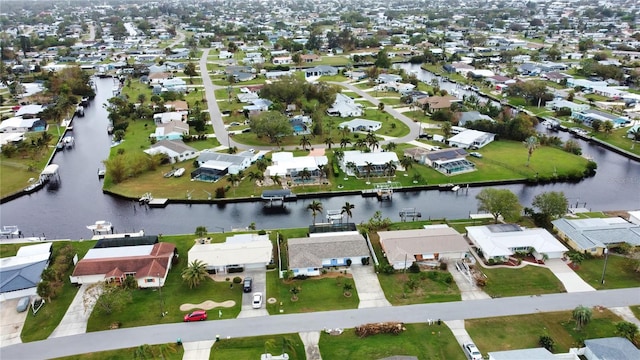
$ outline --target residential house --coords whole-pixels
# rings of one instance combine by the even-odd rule
[[[311,68],[305,69],[305,77],[310,77],[329,76],[333,76],[338,74],[338,69],[335,67],[327,65],[321,65]]]
[[[369,175],[380,176],[385,173],[385,168],[387,163],[391,162],[398,166],[399,162],[396,152],[372,152],[350,151],[345,151],[344,156],[340,164],[341,169],[349,176],[361,176],[367,173],[367,168],[370,163],[372,168],[370,171]]]
[[[566,74],[555,71],[551,71],[553,72],[548,72],[541,75],[542,78],[546,78],[547,80],[552,81],[559,84],[560,83],[571,76]]]
[[[424,97],[417,100],[417,104],[418,104],[422,107],[427,107],[428,111],[433,112],[440,110],[449,109],[454,102],[460,102],[460,98],[459,100],[456,96],[447,95],[445,96],[438,96]]]
[[[155,288],[163,286],[172,264],[172,260],[176,255],[176,248],[174,244],[163,242],[159,242],[152,245],[143,245],[97,248],[90,249],[86,254],[83,259],[78,262],[70,278],[71,283],[80,285],[96,283],[102,281],[115,281],[119,283],[123,282],[127,276],[134,276],[140,288]]]
[[[469,70],[468,72],[469,76],[470,76],[475,79],[488,78],[495,76],[495,74],[493,71],[484,69],[475,69],[473,70]]]
[[[629,118],[622,117],[612,114],[606,113],[601,111],[588,108],[584,110],[572,112],[571,117],[572,118],[581,122],[584,126],[592,127],[593,121],[598,120],[603,123],[609,120],[615,127],[619,127],[629,122]]]
[[[177,121],[173,120],[166,123],[162,123],[157,126],[154,133],[150,134],[150,138],[154,138],[158,141],[163,140],[182,140],[183,135],[189,135],[189,125],[182,121]]]
[[[462,148],[466,149],[474,147],[475,148],[481,148],[491,142],[495,139],[495,134],[471,129],[467,130],[459,133],[460,134],[455,135],[447,140],[450,146]]]
[[[268,166],[265,172],[265,176],[273,176],[277,175],[283,177],[289,176],[293,181],[300,180],[300,175],[304,170],[308,171],[312,179],[318,178],[323,174],[320,168],[328,164],[328,160],[326,156],[306,156],[294,157],[293,153],[289,152],[277,152],[272,154],[272,164]]]
[[[290,76],[294,73],[291,71],[269,71],[264,73],[264,76],[269,80],[280,78],[281,77]]]
[[[397,83],[402,81],[402,77],[400,75],[394,74],[389,74],[383,73],[385,74],[380,74],[376,80],[376,82],[380,84],[393,83]]]
[[[465,77],[466,77],[468,72],[472,70],[475,70],[475,67],[466,63],[462,62],[454,62],[450,64],[445,64],[443,67],[445,71],[452,73],[456,73],[460,74]]]
[[[602,256],[607,248],[616,246],[626,243],[635,247],[640,246],[640,225],[634,224],[618,217],[602,218],[580,219],[571,220],[564,218],[552,221],[554,228],[558,231],[558,235],[565,240],[570,247],[577,251],[589,253],[596,256]]]
[[[186,84],[185,80],[184,80],[180,78],[173,78],[169,79],[166,79],[161,82],[163,89],[163,91],[171,91],[180,93],[184,93],[188,92],[187,84]]]
[[[42,131],[46,130],[46,121],[38,118],[25,119],[21,117],[13,117],[0,122],[0,133],[23,133],[37,131]]]
[[[449,149],[438,150],[427,153],[423,158],[424,164],[429,166],[445,175],[450,176],[468,172],[475,171],[476,168],[474,163],[466,159],[467,152],[463,149],[457,148],[453,148]]]
[[[619,337],[612,337],[608,338],[590,339],[584,341],[584,357],[588,360],[607,360],[611,359],[622,360],[634,360],[640,358],[640,351],[632,342],[625,338]]]
[[[590,106],[587,104],[579,104],[560,98],[556,98],[551,101],[546,102],[545,107],[548,109],[556,111],[563,108],[567,108],[571,110],[571,112],[580,112],[589,110]]]
[[[248,168],[251,164],[253,158],[253,154],[249,152],[243,152],[239,154],[234,154],[220,153],[208,150],[201,151],[197,159],[199,167],[191,173],[192,179],[196,178],[199,174],[201,178],[203,174],[214,178],[218,178],[227,174],[227,173],[236,174]]]
[[[475,111],[465,111],[467,112],[463,112],[459,113],[458,126],[459,126],[463,127],[472,122],[479,120],[487,120],[492,122],[494,121],[490,116],[479,113],[481,112]]]
[[[517,70],[519,74],[529,76],[536,76],[540,74],[541,70],[539,65],[538,64],[530,63],[526,62],[518,66]]]
[[[29,119],[36,118],[46,107],[46,106],[34,104],[28,104],[30,105],[26,105],[20,106],[20,108],[14,113],[15,117],[20,117],[24,119]]]
[[[263,270],[272,261],[273,253],[273,245],[268,235],[248,234],[237,234],[226,238],[225,242],[221,243],[211,243],[210,239],[196,239],[195,244],[188,250],[188,262],[201,261],[206,267],[209,272],[217,274],[225,274],[247,270]]]
[[[185,144],[180,140],[171,140],[163,139],[150,146],[150,148],[143,151],[149,155],[154,155],[160,153],[167,155],[169,158],[171,163],[174,163],[192,159],[198,156],[198,151],[195,149]]]
[[[268,111],[270,106],[273,104],[271,100],[259,98],[250,101],[250,105],[243,106],[243,110],[248,110],[250,115],[254,115],[264,111]]]
[[[639,225],[640,225],[640,210],[636,210],[638,211],[628,211],[629,217],[629,221],[634,224]]]
[[[11,299],[37,295],[37,285],[40,284],[42,271],[48,267],[52,251],[52,243],[44,243],[36,245],[21,246],[18,250],[15,256],[0,258],[0,302]]]
[[[540,360],[578,360],[580,359],[577,354],[571,352],[555,354],[546,349],[547,348],[539,348],[522,349],[488,352],[489,360],[527,360],[531,359]]]
[[[371,257],[365,238],[355,230],[351,232],[325,233],[313,233],[307,238],[291,238],[287,240],[287,245],[289,260],[289,268],[295,276],[303,275],[308,276],[316,276],[320,275],[323,268],[337,266],[361,265],[363,259]]]
[[[315,54],[304,54],[300,56],[302,62],[307,63],[311,63],[315,61],[319,61],[321,58],[321,57]]]
[[[292,64],[293,62],[291,56],[282,56],[280,57],[275,57],[272,59],[272,63],[278,65],[283,65]]]
[[[171,112],[157,113],[153,115],[154,122],[157,124],[166,124],[172,121],[185,121],[188,114],[188,111],[173,111]]]
[[[176,100],[174,101],[170,101],[165,103],[165,108],[170,111],[183,112],[185,112],[189,110],[188,104],[187,101],[183,100]]]
[[[150,73],[148,76],[149,85],[152,86],[157,84],[162,85],[164,81],[171,79],[173,76],[172,74],[165,72],[158,72],[154,73]]]
[[[364,111],[362,105],[358,103],[356,103],[354,99],[348,96],[341,93],[337,93],[336,98],[331,108],[327,109],[327,114],[331,116],[350,117],[358,117],[363,115]]]
[[[384,231],[378,232],[381,247],[388,262],[397,270],[407,269],[415,262],[434,265],[438,262],[444,262],[447,260],[459,260],[469,257],[469,246],[463,236],[454,229],[446,225],[425,225],[424,229],[389,231]]]
[[[468,237],[481,251],[486,260],[492,259],[502,261],[508,261],[508,259],[518,253],[531,253],[538,260],[542,261],[546,259],[556,259],[561,258],[568,249],[564,246],[550,233],[546,229],[538,228],[524,228],[516,224],[494,224],[483,226],[471,226],[466,228]]]
[[[360,131],[370,132],[374,132],[381,129],[382,123],[378,121],[369,120],[365,119],[358,118],[345,122],[343,122],[338,125],[338,128],[348,128],[351,132]]]

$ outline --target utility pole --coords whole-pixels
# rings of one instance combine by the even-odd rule
[[[603,266],[603,270],[601,280],[601,284],[604,285],[605,283],[605,278],[604,280],[606,269],[608,257],[608,247],[605,247],[604,251],[605,255],[605,261]]]
[[[158,289],[160,301],[161,312],[161,316],[164,317],[165,315],[164,307],[164,303],[161,290],[162,289],[161,282],[160,273],[157,274],[158,280]]]

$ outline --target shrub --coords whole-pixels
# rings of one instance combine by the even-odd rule
[[[492,258],[491,258],[488,260],[488,264],[491,265],[495,265],[496,261]]]
[[[233,278],[233,283],[238,284],[242,282],[242,278],[237,276]]]
[[[439,265],[439,269],[445,271],[447,270],[448,266],[449,265],[445,262],[440,262]]]
[[[546,335],[542,335],[539,339],[539,345],[552,352],[555,342],[550,336]]]
[[[258,233],[258,235],[266,235],[266,230],[259,230]]]
[[[427,273],[428,278],[433,281],[437,281],[438,277],[438,273],[434,271],[430,271]]]
[[[218,198],[224,198],[225,196],[225,191],[224,187],[217,187],[215,191],[215,197]]]
[[[420,273],[420,268],[417,262],[413,262],[409,268],[409,271],[412,273]]]
[[[439,273],[440,275],[439,274],[440,281],[447,284],[451,284],[453,280],[453,276],[449,273]]]

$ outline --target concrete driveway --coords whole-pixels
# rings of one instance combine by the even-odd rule
[[[21,337],[20,337],[27,314],[31,311],[30,307],[25,311],[19,314],[16,309],[19,299],[13,299],[0,302],[0,347],[21,343]]]
[[[243,278],[248,277],[252,277],[253,280],[252,285],[252,291],[247,293],[243,293],[241,311],[238,316],[238,318],[265,316],[269,315],[266,309],[267,294],[266,291],[266,270],[245,270]],[[261,309],[254,309],[252,306],[252,295],[256,292],[261,292],[263,295],[263,303]]]
[[[490,299],[490,296],[477,286],[473,278],[466,268],[462,267],[461,269],[457,269],[455,261],[450,261],[447,265],[448,271],[452,274],[453,278],[457,285],[461,293],[461,297],[462,301],[469,300]]]
[[[391,306],[391,305],[386,298],[374,270],[374,266],[365,266],[358,264],[353,264],[349,267],[354,280],[360,301],[358,307],[359,308],[366,308]]]
[[[552,259],[545,261],[545,266],[549,268],[553,273],[563,284],[567,292],[576,292],[595,291],[595,289],[587,283],[570,268],[565,262],[560,259]]]
[[[89,285],[86,284],[81,286],[60,323],[48,338],[62,337],[86,333],[88,319],[96,302],[88,302],[86,309],[83,299]]]

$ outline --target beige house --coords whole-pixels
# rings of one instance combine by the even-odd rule
[[[388,261],[396,270],[406,269],[411,266],[413,262],[418,262],[433,263],[450,259],[454,260],[467,258],[469,250],[469,245],[462,235],[452,228],[447,225],[428,225],[423,229],[391,231],[379,232],[381,246]]]

